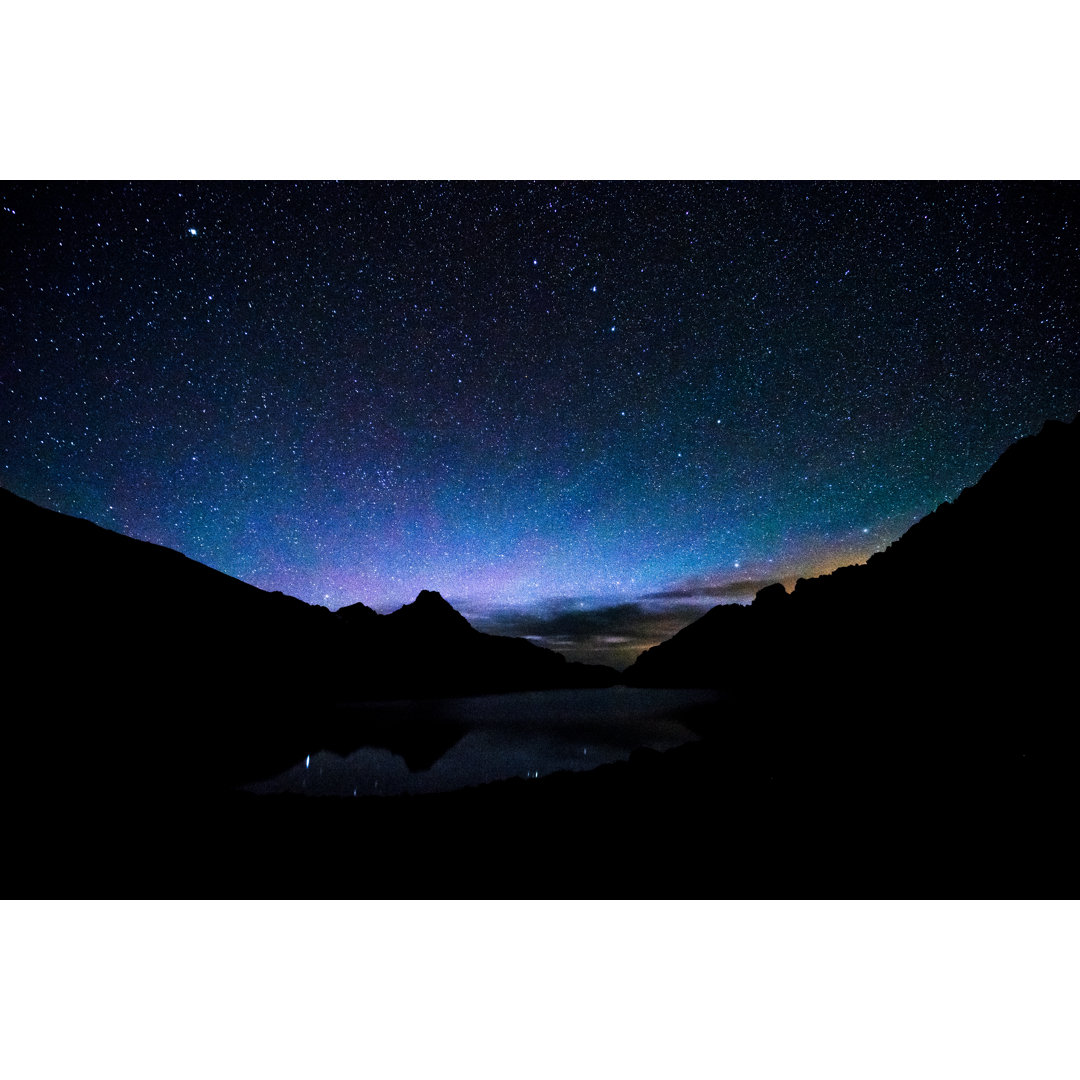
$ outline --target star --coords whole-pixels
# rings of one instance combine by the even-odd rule
[[[911,523],[972,484],[1010,443],[1080,409],[1073,282],[1080,280],[1080,216],[1070,184],[606,183],[547,183],[105,184],[5,183],[6,260],[18,269],[5,299],[20,316],[0,321],[0,354],[17,358],[0,426],[4,486],[38,503],[169,546],[246,582],[316,603],[363,603],[386,612],[433,588],[483,621],[510,604],[535,619],[584,614],[705,589],[694,601],[746,600],[723,591],[743,577],[795,580],[889,545]],[[212,244],[177,250],[176,239],[203,236],[184,220],[212,221]],[[605,280],[605,305],[572,302],[582,287],[595,296]]]

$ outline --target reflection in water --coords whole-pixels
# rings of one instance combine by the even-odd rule
[[[446,752],[466,735],[470,725],[443,709],[439,701],[412,701],[406,702],[374,703],[338,709],[324,741],[324,748],[343,758],[362,748],[383,748],[402,758],[410,772],[420,772],[431,768]]]
[[[510,777],[536,778],[560,770],[583,770],[626,758],[639,746],[665,750],[695,739],[693,730],[705,718],[715,717],[720,694],[706,690],[662,690],[615,687],[609,689],[548,691],[465,698],[361,704],[340,710],[329,745],[275,778],[247,786],[247,790],[258,793],[288,792],[338,796],[440,792]]]

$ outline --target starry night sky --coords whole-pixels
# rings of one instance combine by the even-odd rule
[[[1,484],[32,501],[177,550],[241,579],[334,608],[360,600],[384,612],[436,588],[481,630],[530,635],[574,658],[624,664],[719,601],[747,601],[760,586],[862,560],[977,478],[1012,441],[1079,410],[1080,218],[1076,184],[702,183],[182,183],[7,184],[0,187]]]

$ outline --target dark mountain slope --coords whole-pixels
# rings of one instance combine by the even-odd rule
[[[623,676],[632,685],[717,685],[746,698],[829,696],[868,711],[945,703],[961,707],[1026,703],[1043,709],[1061,706],[1076,647],[1077,588],[1075,567],[1076,497],[1080,475],[1080,420],[1067,424],[1049,421],[1038,435],[1012,445],[977,483],[918,522],[890,547],[861,566],[846,567],[816,579],[800,579],[789,596],[779,584],[760,591],[751,606],[718,606],[666,642],[642,654]]]
[[[53,752],[68,783],[74,770],[92,783],[95,774],[127,770],[132,782],[145,772],[159,778],[168,773],[245,778],[284,765],[322,744],[329,729],[338,746],[349,740],[336,721],[328,727],[329,706],[336,701],[612,684],[618,676],[611,669],[567,663],[565,658],[522,639],[500,638],[478,632],[437,593],[423,591],[415,602],[385,617],[358,603],[335,613],[278,593],[268,593],[163,548],[42,508],[0,489],[0,559],[7,572],[3,612],[10,647],[7,666],[8,736],[39,752]]]

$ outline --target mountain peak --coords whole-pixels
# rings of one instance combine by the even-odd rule
[[[468,622],[439,592],[425,589],[420,592],[411,604],[407,604],[391,613],[388,617],[397,621],[417,625],[422,624],[434,631],[441,633],[452,632],[478,633]]]
[[[336,614],[351,622],[360,621],[368,621],[377,616],[377,611],[360,602],[338,608]]]
[[[438,591],[424,589],[419,592],[416,599],[413,603],[425,606],[430,609],[443,608],[448,608],[454,610],[450,604],[442,596]]]

